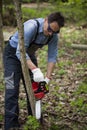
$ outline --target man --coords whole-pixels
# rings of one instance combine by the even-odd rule
[[[26,59],[27,65],[29,69],[29,73],[31,77],[31,81],[34,82],[39,82],[44,81],[48,84],[51,78],[51,75],[56,62],[58,47],[58,34],[60,30],[60,28],[64,26],[64,18],[61,14],[60,12],[54,12],[46,17],[45,19],[43,18],[32,19],[25,22],[24,25],[24,41],[26,52]],[[5,83],[6,87],[5,92],[5,130],[9,130],[11,128],[19,127],[18,117],[19,113],[18,103],[19,91],[19,84],[21,77],[23,77],[20,60],[20,53],[18,41],[18,32],[16,32],[9,40],[7,46],[5,47],[4,56]],[[37,61],[35,55],[35,51],[39,48],[43,47],[44,45],[48,45],[48,57],[47,70],[45,78],[44,77],[43,73],[41,71],[39,67],[38,69]],[[31,108],[29,102],[28,103],[28,108],[29,114],[32,114]]]

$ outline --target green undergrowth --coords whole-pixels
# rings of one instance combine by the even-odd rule
[[[27,119],[26,124],[24,126],[24,130],[40,130],[40,123],[39,123],[37,119],[36,121],[36,118],[32,116],[28,116]]]
[[[43,17],[44,18],[45,17],[51,12],[50,9],[45,8],[47,9],[39,9],[41,10],[30,8],[22,8],[23,20],[25,21],[29,19],[34,18]],[[44,12],[44,10],[45,10],[45,11]]]

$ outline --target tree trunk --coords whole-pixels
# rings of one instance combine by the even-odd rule
[[[2,0],[0,0],[0,12],[2,18]]]
[[[3,30],[2,17],[0,12],[0,53],[1,65],[2,71],[3,69],[3,60],[2,62],[3,52],[4,40],[3,34]]]
[[[40,1],[38,0],[36,1],[37,5],[37,10],[41,9],[40,8]]]
[[[31,106],[32,112],[34,117],[35,115],[35,99],[34,94],[32,89],[31,80],[29,74],[28,68],[26,62],[26,60],[25,55],[26,57],[25,53],[24,40],[24,32],[22,20],[22,17],[21,4],[19,0],[13,0],[15,6],[17,21],[18,30],[19,36],[19,43],[21,58],[21,62],[24,78],[25,82],[28,95]]]

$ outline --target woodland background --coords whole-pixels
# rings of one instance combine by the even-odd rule
[[[22,0],[22,12],[23,22],[31,18],[43,17],[47,16],[50,12],[58,11],[62,12],[65,17],[66,22],[59,35],[60,38],[59,43],[58,58],[57,62],[56,67],[52,75],[52,81],[50,82],[49,89],[50,92],[45,97],[42,102],[43,102],[42,108],[43,112],[43,125],[41,126],[34,118],[30,117],[29,118],[27,114],[26,103],[26,98],[24,90],[22,83],[20,83],[20,96],[19,101],[20,111],[20,115],[19,119],[21,124],[21,130],[76,130],[87,130],[87,0],[47,0],[43,1],[39,0],[36,1],[32,0]],[[15,14],[15,8],[13,3],[12,0],[1,0],[0,3],[0,11],[2,18],[3,27],[4,41],[8,40],[8,39],[17,29],[17,24]],[[3,130],[4,114],[4,81],[3,77],[2,56],[3,49],[5,45],[5,44],[1,45],[0,43],[0,59],[1,57],[0,64],[0,130]],[[43,58],[48,56],[47,55],[47,47],[43,47],[41,51],[40,49],[37,53],[39,67],[40,67],[44,74],[46,73],[46,59]],[[1,43],[1,38],[0,41]]]

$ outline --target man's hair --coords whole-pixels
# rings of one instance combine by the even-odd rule
[[[48,22],[50,23],[54,22],[54,21],[58,23],[59,27],[63,27],[64,25],[65,19],[64,21],[64,16],[59,12],[53,12],[55,13],[50,13],[52,14],[48,15]]]

